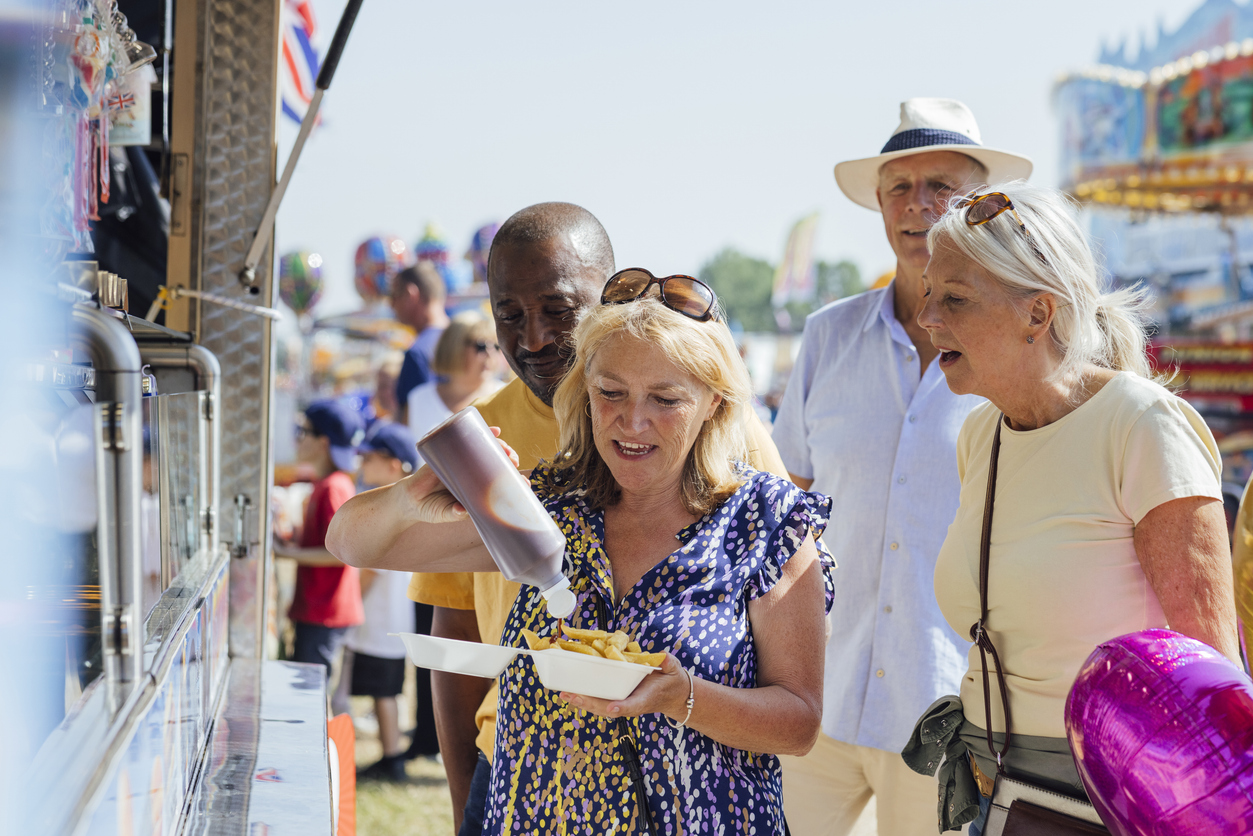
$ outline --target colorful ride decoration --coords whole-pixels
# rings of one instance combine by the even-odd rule
[[[1055,87],[1055,103],[1062,125],[1062,187],[1084,202],[1143,210],[1253,212],[1253,42],[1252,38],[1198,52],[1145,73],[1105,65],[1064,77]]]
[[[474,232],[468,249],[464,257],[471,264],[474,283],[485,283],[487,278],[487,267],[491,244],[500,227],[498,223],[492,222],[481,227]]]
[[[1213,648],[1172,631],[1157,628],[1123,636],[1099,645],[1083,665],[1067,701],[1065,717],[1070,745],[1083,784],[1099,815],[1115,836],[1188,836],[1253,834],[1253,680]]]
[[[450,261],[450,248],[439,225],[433,222],[427,224],[422,237],[415,245],[414,249],[417,261],[425,261],[431,263],[437,270],[444,281],[446,288],[451,291],[457,288],[458,280],[452,268]]]
[[[1199,412],[1214,435],[1222,458],[1222,479],[1225,485],[1232,485],[1231,492],[1238,494],[1253,475],[1253,397],[1253,342],[1221,343],[1199,339],[1160,337],[1151,342],[1148,349],[1152,365],[1166,378],[1164,382]]]
[[[279,262],[279,295],[281,300],[299,316],[310,312],[321,298],[323,287],[322,265],[324,259],[318,254],[305,251],[293,251],[282,256]]]
[[[376,236],[366,240],[357,249],[354,262],[354,287],[365,302],[370,304],[390,298],[392,280],[397,273],[411,263],[408,249],[403,240],[394,236]]]

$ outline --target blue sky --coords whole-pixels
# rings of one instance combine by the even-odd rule
[[[914,96],[948,96],[967,102],[980,123],[985,144],[1025,154],[1036,160],[1036,182],[1056,185],[1057,129],[1049,94],[1057,74],[1093,62],[1102,42],[1154,30],[1159,19],[1172,31],[1198,4],[1197,0],[1055,0],[1048,3],[978,2],[632,2],[575,1],[419,3],[415,0],[366,0],[324,107],[325,122],[308,143],[278,219],[278,252],[304,247],[323,254],[327,286],[318,315],[360,307],[350,279],[356,245],[371,234],[394,233],[413,245],[428,221],[439,221],[457,257],[476,227],[536,201],[567,200],[586,206],[603,221],[613,241],[619,266],[643,266],[660,273],[691,272],[726,245],[776,262],[792,222],[811,212],[821,212],[815,248],[822,259],[852,258],[870,278],[894,264],[878,215],[849,203],[833,182],[835,161],[875,154],[897,125],[899,101]],[[332,36],[344,0],[314,0],[322,45]],[[280,166],[296,129],[285,119],[280,134]]]

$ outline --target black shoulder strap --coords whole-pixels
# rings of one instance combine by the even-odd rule
[[[649,836],[658,836],[658,830],[652,818],[650,809],[647,803],[647,793],[637,747],[632,731],[630,722],[625,716],[616,718],[616,728],[618,743],[623,755],[633,787],[642,821]],[[597,599],[598,621],[607,632],[612,626],[603,596],[598,592],[594,592]]]
[[[999,656],[986,630],[988,614],[988,582],[990,563],[990,541],[1002,424],[1006,418],[1001,413],[998,417],[992,444],[984,511],[980,550],[979,587],[980,595],[980,618],[970,629],[971,640],[979,647],[982,665],[982,678],[985,706],[986,728],[988,748],[997,761],[998,772],[1003,772],[1003,756],[1008,751],[1011,735],[1011,718],[1007,686]],[[995,664],[1000,694],[1005,720],[1005,734],[1003,746],[999,752],[995,748],[992,729],[991,694],[987,658],[990,653]]]

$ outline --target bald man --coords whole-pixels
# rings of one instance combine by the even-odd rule
[[[552,406],[553,395],[566,372],[571,358],[567,339],[583,309],[596,304],[615,266],[612,245],[603,227],[589,211],[569,203],[542,203],[520,210],[503,224],[492,243],[488,266],[488,286],[499,345],[519,379],[475,404],[489,425],[501,427],[501,437],[517,451],[523,471],[557,455],[558,429]],[[437,725],[459,835],[478,836],[489,786],[494,741],[497,694],[495,681],[433,671],[432,681]],[[412,599],[435,606],[432,636],[496,643],[519,587],[498,573],[415,573],[409,592]],[[379,511],[388,507],[388,500],[375,490],[342,508],[327,539],[334,553],[352,549],[355,564],[402,561],[404,550],[423,547],[392,527],[377,525]],[[786,477],[786,471],[765,429],[755,417],[747,428],[750,465]],[[403,490],[403,481],[389,490]]]

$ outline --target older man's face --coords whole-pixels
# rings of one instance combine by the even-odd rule
[[[553,394],[566,373],[571,357],[568,337],[583,309],[599,302],[599,295],[608,277],[593,264],[583,261],[567,235],[562,235],[534,244],[499,244],[492,255],[488,283],[498,342],[512,369],[541,401],[551,406]]]
[[[944,211],[948,201],[953,195],[962,193],[984,178],[983,168],[970,157],[957,152],[938,151],[907,156],[890,161],[880,168],[877,193],[888,240],[901,265],[919,274],[926,268],[929,256],[926,246],[926,232]]]

